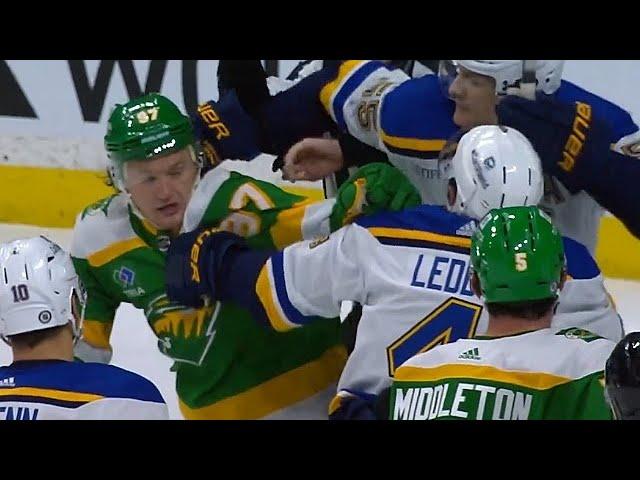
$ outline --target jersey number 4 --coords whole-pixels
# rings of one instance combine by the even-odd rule
[[[452,297],[445,301],[419,322],[386,348],[388,363],[389,376],[393,376],[396,369],[410,358],[419,353],[425,352],[438,345],[453,342],[461,338],[471,338],[475,333],[479,318],[482,311],[482,306],[471,303]]]

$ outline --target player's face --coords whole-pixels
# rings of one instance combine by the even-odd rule
[[[459,65],[457,75],[449,87],[449,94],[451,99],[455,101],[456,105],[453,119],[455,124],[462,128],[469,129],[481,125],[488,125],[497,124],[497,116],[496,112],[497,96],[495,93],[495,80],[487,76],[475,73]]]
[[[130,194],[133,202],[145,218],[161,230],[166,230],[174,234],[178,234],[181,227],[185,210],[190,199],[195,181],[199,172],[198,167],[191,156],[190,149],[186,148],[177,152],[151,160],[132,161],[125,164],[125,185]]]

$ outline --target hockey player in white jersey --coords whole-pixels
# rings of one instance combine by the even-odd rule
[[[604,397],[604,367],[615,344],[581,328],[552,329],[553,308],[566,277],[562,237],[547,216],[537,206],[493,209],[482,221],[472,239],[471,260],[473,267],[471,287],[478,297],[482,297],[489,312],[489,322],[485,335],[457,341],[414,356],[396,370],[390,393],[389,419],[397,420],[465,419],[470,420],[565,420],[612,419],[612,412]]]
[[[111,365],[73,362],[73,347],[81,332],[85,303],[84,292],[80,284],[69,255],[57,245],[44,237],[35,237],[14,241],[0,246],[0,336],[12,348],[13,362],[0,368],[0,420],[47,420],[168,419],[168,408],[159,391],[150,381],[136,374]]]
[[[388,70],[381,62],[344,61],[337,73],[327,80],[319,96],[324,107],[340,128],[361,141],[386,152],[392,164],[401,169],[420,191],[425,203],[444,204],[446,188],[438,178],[437,159],[439,150],[457,129],[499,123],[519,129],[532,143],[542,158],[545,172],[551,176],[545,183],[545,201],[543,206],[563,233],[585,245],[594,254],[599,221],[605,207],[624,222],[636,236],[640,236],[640,223],[632,205],[636,204],[633,185],[637,182],[639,166],[633,157],[637,155],[640,132],[628,112],[602,98],[561,79],[563,61],[536,60],[537,102],[520,103],[525,99],[507,93],[517,92],[523,81],[522,60],[458,60],[451,64],[450,76],[442,75],[441,83],[447,86],[443,96],[437,76],[431,75],[411,79],[400,70]],[[292,147],[285,157],[284,170],[288,179],[314,180],[328,172],[320,169],[340,158],[335,142],[321,139],[306,139]],[[630,178],[623,189],[615,187],[621,178]]]
[[[374,402],[375,396],[387,386],[396,368],[418,351],[486,331],[486,314],[468,286],[470,236],[475,229],[476,221],[495,206],[536,204],[542,196],[542,176],[539,158],[527,140],[516,130],[495,126],[482,126],[472,130],[463,137],[453,158],[443,158],[443,174],[449,178],[449,211],[441,207],[425,205],[402,212],[380,214],[360,220],[328,237],[294,245],[276,254],[248,251],[235,236],[210,230],[193,232],[180,237],[172,243],[168,253],[166,278],[169,297],[180,302],[193,302],[193,292],[221,299],[230,299],[251,309],[255,317],[278,331],[287,331],[316,320],[317,316],[329,318],[339,315],[342,301],[356,301],[362,305],[362,315],[355,344],[339,382],[339,391],[332,408],[332,418],[362,418]],[[584,247],[566,238],[570,274],[575,287],[560,302],[556,323],[594,323],[610,336],[621,338],[620,320],[609,302],[597,266]],[[193,281],[192,271],[197,271],[200,282]]]

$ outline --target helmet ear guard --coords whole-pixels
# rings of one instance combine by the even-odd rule
[[[71,323],[74,339],[80,337],[86,301],[85,291],[74,269],[71,257],[57,245],[43,236],[17,240],[0,246],[0,268],[2,272],[0,279],[0,334],[4,338],[19,334],[65,325]]]
[[[482,218],[493,208],[524,205],[536,205],[543,197],[543,181],[541,161],[528,140],[519,132],[513,128],[494,125],[484,125],[472,129],[462,135],[457,143],[451,142],[444,148],[439,160],[439,171],[442,179],[455,182],[456,191],[455,202],[446,206],[451,211],[478,219]]]

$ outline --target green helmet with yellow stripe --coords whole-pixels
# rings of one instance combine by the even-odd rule
[[[508,303],[540,300],[558,297],[565,263],[562,237],[547,215],[535,206],[519,206],[491,210],[481,222],[471,241],[471,260],[473,268],[479,279],[481,289],[487,303]]]
[[[112,112],[108,121],[107,133],[104,138],[104,142],[110,162],[110,174],[117,188],[124,191],[124,177],[123,168],[126,162],[149,159],[169,154],[195,145],[196,141],[191,121],[188,116],[184,115],[174,103],[166,97],[157,93],[151,93],[131,100],[124,104],[117,104]]]

